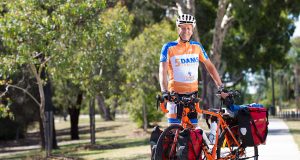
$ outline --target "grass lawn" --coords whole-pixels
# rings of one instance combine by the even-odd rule
[[[80,140],[72,141],[71,142],[69,133],[70,127],[70,121],[64,121],[60,118],[57,118],[55,123],[56,127],[57,138],[59,149],[53,150],[52,154],[54,159],[129,159],[150,159],[150,150],[149,139],[151,128],[148,133],[147,133],[140,129],[132,122],[127,118],[119,118],[115,121],[105,122],[99,119],[96,119],[96,145],[90,145],[89,122],[89,118],[81,118],[79,124]],[[2,154],[0,152],[0,159],[41,159],[45,156],[45,152],[43,152],[39,149],[32,149],[30,150],[22,149],[22,152],[14,152]]]
[[[61,118],[56,118],[55,122],[57,139],[59,148],[52,151],[52,159],[84,159],[99,160],[103,159],[108,160],[121,160],[150,159],[150,148],[149,139],[152,129],[150,129],[146,132],[139,128],[127,117],[125,116],[118,118],[114,121],[104,122],[98,116],[96,119],[96,145],[90,145],[89,122],[89,118],[80,118],[79,126],[80,140],[72,141],[69,134],[70,128],[70,121],[65,121]],[[27,149],[25,148],[18,151],[8,152],[4,154],[0,152],[0,159],[43,159],[45,156],[45,152],[43,152],[39,149]],[[166,119],[162,122],[158,123],[162,128],[166,127]],[[206,124],[200,120],[200,127],[205,128]],[[34,133],[37,137],[36,129],[32,128],[29,133]],[[38,146],[38,141],[34,145]]]
[[[62,159],[67,160],[75,159],[82,160],[80,159],[97,160],[133,160],[150,159],[150,149],[149,140],[151,129],[146,132],[139,128],[127,117],[122,117],[118,118],[114,121],[105,122],[99,119],[99,116],[96,120],[96,145],[90,145],[89,122],[89,118],[81,118],[79,124],[79,132],[80,140],[72,141],[69,134],[70,127],[70,122],[56,117],[56,130],[59,149],[53,150],[51,159]],[[0,159],[45,159],[45,153],[39,149],[29,149],[24,147],[13,151],[0,152]],[[299,148],[300,148],[300,121],[285,121]],[[200,120],[199,126],[205,130],[207,130],[204,120]],[[159,125],[163,127],[167,127],[164,119]],[[35,132],[37,130],[31,129],[30,134]],[[38,146],[38,140],[35,144],[29,144]],[[36,132],[33,136],[37,136]]]
[[[285,120],[285,123],[288,125],[290,133],[292,134],[294,139],[298,146],[298,150],[300,151],[300,121],[298,120],[299,121],[289,120]]]

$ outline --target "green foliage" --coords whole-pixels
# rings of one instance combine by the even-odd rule
[[[8,118],[13,119],[13,115],[10,111],[9,107],[4,105],[5,104],[0,104],[0,117],[3,118]]]
[[[240,72],[243,70],[251,69],[253,73],[262,69],[267,70],[270,64],[277,68],[284,66],[288,62],[284,58],[291,45],[290,44],[289,40],[294,30],[293,21],[289,16],[289,5],[283,1],[247,1],[233,0],[233,14],[235,21],[225,41],[223,55],[222,53],[223,59],[228,65],[227,71],[232,72]]]
[[[195,1],[196,7],[196,15],[197,27],[199,34],[201,42],[207,51],[209,51],[210,46],[211,48],[213,37],[213,30],[215,25],[215,21],[217,14],[216,12],[218,7],[218,1],[214,0],[197,0],[199,1]]]
[[[54,99],[57,105],[67,107],[73,103],[78,92],[84,92],[88,98],[100,93],[105,97],[108,108],[112,105],[112,100],[119,94],[119,87],[123,76],[119,69],[118,60],[122,52],[122,49],[130,33],[133,16],[129,13],[127,9],[119,4],[112,8],[108,8],[93,16],[89,16],[82,13],[84,17],[89,17],[82,20],[79,26],[70,24],[65,27],[64,26],[65,32],[72,34],[71,38],[66,35],[65,34],[64,41],[71,43],[71,48],[65,48],[66,53],[57,59],[62,63],[56,63],[54,67],[51,70],[53,77],[56,94]],[[70,23],[75,21],[74,16],[68,16]],[[67,98],[69,103],[64,103]],[[64,12],[68,13],[71,11],[66,11]]]
[[[289,61],[294,64],[297,63],[299,63],[300,61],[300,37],[297,37],[291,40],[292,45],[292,49],[288,56]]]
[[[146,28],[145,28],[144,32],[134,39],[127,44],[123,55],[120,62],[122,66],[122,72],[126,72],[126,83],[123,87],[123,95],[129,99],[129,103],[127,103],[127,107],[131,115],[136,122],[141,126],[143,119],[142,109],[143,105],[146,105],[147,111],[147,117],[148,121],[157,121],[162,116],[161,111],[156,111],[156,103],[155,96],[159,90],[158,73],[159,60],[161,48],[163,44],[169,41],[175,40],[177,36],[174,30],[173,25],[166,21],[162,21],[161,23],[152,25]]]
[[[26,134],[27,128],[39,119],[39,108],[37,104],[23,91],[14,87],[10,87],[0,99],[0,108],[2,116],[0,112],[0,127],[4,129],[0,132],[0,139],[14,139],[17,137],[21,138]],[[18,87],[26,89],[30,93],[36,98],[38,97],[38,92],[37,88],[36,83],[30,76],[31,73],[27,70],[19,67],[19,70],[13,74],[10,74],[11,80],[5,83],[13,84],[17,84]],[[4,86],[0,86],[0,92],[4,92]]]
[[[139,35],[139,34],[143,32],[144,28],[155,23],[159,23],[165,16],[165,10],[161,8],[154,5],[153,1],[143,0],[126,0],[125,4],[130,12],[131,13],[135,15],[134,19],[133,20],[133,24],[131,32],[131,37],[135,37]],[[171,0],[165,1],[167,0],[163,1],[158,2],[166,5],[174,3],[175,2]]]

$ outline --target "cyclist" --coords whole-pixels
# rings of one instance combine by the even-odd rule
[[[218,89],[222,89],[224,86],[216,69],[214,65],[210,60],[203,47],[200,43],[195,41],[191,41],[194,29],[196,26],[196,21],[194,16],[187,14],[179,15],[176,21],[177,31],[179,36],[176,41],[166,43],[162,48],[161,53],[160,59],[159,74],[159,79],[162,95],[165,99],[169,94],[171,92],[175,92],[179,94],[193,94],[197,95],[198,89],[198,72],[199,62],[202,62],[213,79]],[[167,105],[167,109],[169,112],[167,113],[168,121],[168,125],[176,124],[180,124],[181,120],[177,116],[177,106],[173,103],[169,102]],[[197,114],[194,114],[190,119],[194,126],[198,124]],[[221,95],[224,97],[227,95]]]

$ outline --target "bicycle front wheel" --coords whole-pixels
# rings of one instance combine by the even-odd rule
[[[238,148],[238,146],[234,144],[233,140],[230,135],[228,130],[226,128],[221,134],[219,138],[217,150],[217,157],[218,159],[222,158],[227,159],[247,159],[258,160],[258,150],[257,146],[248,147],[244,148]],[[238,141],[241,142],[241,140],[238,136],[238,126],[236,125],[237,126],[232,126],[230,129],[233,133]],[[227,140],[226,142],[225,137],[227,135]]]
[[[178,131],[184,130],[182,129],[184,128],[180,125],[172,125],[168,127],[161,133],[161,134],[157,142],[157,146],[155,150],[154,159],[154,160],[158,160],[169,159],[169,158],[175,156],[170,154],[172,154],[172,153],[171,149],[173,145],[177,145],[174,142],[175,133],[180,133],[175,131],[179,130]],[[168,144],[168,146],[166,147],[163,146],[166,144]],[[177,151],[173,151],[173,154],[175,154],[176,152]]]

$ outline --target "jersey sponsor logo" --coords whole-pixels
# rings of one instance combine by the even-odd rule
[[[186,65],[184,66],[195,65],[196,62],[196,65],[199,61],[199,58],[197,57],[192,57],[188,58],[176,58],[175,61],[175,65],[176,67]]]
[[[191,74],[193,73],[192,72],[188,72],[186,76],[184,77],[185,81],[194,81],[195,80],[195,76]]]

